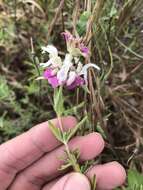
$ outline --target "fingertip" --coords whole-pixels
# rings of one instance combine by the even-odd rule
[[[64,116],[60,118],[62,119],[61,120],[63,127],[63,128],[66,132],[67,129],[74,128],[75,127],[77,123],[77,119],[73,116]],[[51,121],[55,126],[59,127],[59,121],[56,117],[55,119],[52,119]]]
[[[103,151],[105,143],[102,137],[99,133],[94,132],[89,134],[85,136],[84,137],[82,141],[81,140],[82,146],[81,151],[82,149],[81,155],[83,160],[89,160],[95,158],[97,156]]]
[[[95,136],[96,140],[96,141],[98,144],[98,154],[99,154],[103,151],[105,144],[105,142],[101,134],[96,132],[94,132],[93,135]]]
[[[70,190],[79,189],[86,190],[90,190],[90,184],[86,176],[82,174],[78,173],[72,173],[70,174],[69,174],[61,178],[51,189],[52,190]]]
[[[76,117],[72,116],[65,116],[67,117],[62,117],[62,119],[65,125],[66,123],[67,125],[68,126],[75,127],[77,123],[77,121]]]
[[[118,184],[121,185],[125,182],[126,178],[127,177],[126,172],[123,166],[116,161],[112,161],[114,162],[110,162],[110,166],[114,172],[115,176],[117,176],[118,179],[117,180]]]
[[[125,182],[126,178],[126,174],[125,170],[122,165],[115,161],[101,165],[94,166],[89,172],[88,170],[87,176],[91,178],[95,175],[96,175],[97,187],[98,190],[110,190],[120,186]]]

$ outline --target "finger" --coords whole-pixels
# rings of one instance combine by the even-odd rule
[[[60,144],[55,138],[52,134],[48,127],[48,122],[45,122],[41,124],[36,126],[27,132],[0,146],[0,185],[0,190],[6,189],[6,188],[14,177],[18,171],[19,171],[25,168],[38,159],[45,153],[50,151],[54,149]],[[64,130],[71,128],[73,128],[76,124],[76,119],[73,117],[63,117],[62,120],[64,128]],[[58,127],[58,121],[59,120],[55,119],[51,121],[55,124],[54,125]]]
[[[105,164],[101,165],[97,165],[95,166],[86,173],[88,174],[86,174],[90,180],[93,179],[94,175],[96,176],[96,183],[97,185],[96,190],[110,190],[122,185],[125,181],[126,177],[126,173],[123,167],[117,162],[112,162]],[[53,188],[57,185],[60,178],[58,178],[50,182],[46,185],[44,187],[42,190],[53,190]],[[68,176],[67,174],[65,177]],[[77,189],[76,187],[75,189]]]
[[[12,185],[10,190],[17,190],[22,189],[20,190],[28,189],[37,190],[44,184],[48,181],[62,173],[57,169],[61,168],[59,167],[65,162],[59,159],[59,158],[64,155],[64,147],[60,147],[51,152],[43,157],[28,168],[24,170],[21,174],[18,175],[16,179]],[[78,148],[80,152],[80,160],[83,161],[87,160],[92,159],[98,155],[99,154],[100,154],[104,147],[104,142],[100,134],[98,133],[92,133],[83,137],[77,137],[72,140],[69,144],[69,146],[71,150],[76,150],[74,149]]]
[[[88,170],[87,176],[91,179],[95,174],[96,176],[97,190],[110,190],[122,185],[125,181],[126,177],[126,173],[124,168],[117,162],[114,161],[106,164],[94,166],[89,172]]]
[[[88,180],[85,175],[78,173],[72,173],[68,174],[63,177],[49,189],[49,187],[47,186],[44,187],[43,190],[75,190],[73,189],[77,190],[75,189],[84,190],[90,190],[90,184]]]

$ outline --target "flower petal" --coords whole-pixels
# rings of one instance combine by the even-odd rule
[[[69,77],[66,83],[68,87],[69,86],[75,81],[75,80],[77,76],[76,72],[74,71],[70,71],[69,73]]]
[[[53,75],[53,70],[50,68],[45,70],[43,75],[44,77],[44,78],[48,80],[49,84],[51,84],[52,87],[55,88],[59,86],[59,83],[56,75]]]
[[[73,65],[72,60],[73,59],[71,55],[70,54],[66,54],[65,59],[61,68],[58,72],[57,75],[57,77],[59,81],[59,83],[61,83],[67,80],[68,74],[69,71],[71,66]]]
[[[46,47],[42,46],[44,47],[41,47],[42,51],[42,53],[46,53],[47,52],[52,56],[58,56],[58,51],[56,47],[52,45],[47,45]]]
[[[53,60],[49,59],[50,60],[44,63],[40,63],[40,66],[44,68],[47,67],[49,67],[52,63],[52,61]]]
[[[89,53],[89,51],[88,47],[84,46],[84,44],[80,44],[80,49],[84,57],[87,57]]]
[[[64,37],[66,41],[71,40],[73,37],[71,33],[67,31],[61,33]]]
[[[77,86],[81,86],[85,84],[85,82],[83,78],[79,76],[75,79],[75,81],[70,85],[66,87],[70,90],[71,90],[77,87]]]
[[[59,84],[58,80],[56,76],[49,78],[48,79],[49,85],[50,83],[52,87],[55,88],[59,86]]]
[[[45,70],[43,74],[43,75],[45,79],[50,79],[48,78],[53,77],[52,71],[54,71],[50,68],[49,68]]]
[[[78,74],[80,75],[84,75],[84,79],[87,84],[87,72],[90,67],[92,67],[98,70],[100,70],[100,66],[99,68],[96,64],[92,63],[91,63],[84,65],[80,73]]]

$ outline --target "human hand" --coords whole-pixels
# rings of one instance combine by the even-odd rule
[[[94,166],[87,172],[85,176],[81,174],[72,172],[73,173],[63,173],[57,169],[64,163],[58,158],[63,154],[64,147],[60,146],[60,142],[58,142],[52,134],[48,127],[48,122],[44,122],[34,127],[27,132],[5,143],[0,146],[0,190],[64,190],[90,190],[90,185],[88,179],[92,177],[94,174],[96,175],[97,187],[98,190],[110,190],[120,185],[125,181],[126,175],[124,168],[120,164],[116,162],[112,162],[102,165],[98,165]],[[80,160],[84,161],[92,159],[99,155],[102,151],[104,147],[104,141],[99,133],[92,133],[83,137],[76,137],[71,140],[69,144],[70,149],[74,149],[79,148],[80,152]],[[63,125],[65,130],[72,128],[76,125],[76,118],[69,116],[62,118]],[[58,127],[58,123],[57,118],[51,121]]]

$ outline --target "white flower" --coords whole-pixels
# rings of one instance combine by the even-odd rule
[[[91,67],[96,68],[94,69],[100,70],[100,69],[97,65],[93,63],[89,63],[89,64],[84,65],[82,69],[79,74],[79,75],[83,75],[84,77],[84,79],[87,85],[87,83],[88,79],[87,81],[88,73],[88,69]]]
[[[45,68],[51,66],[55,68],[60,67],[61,67],[62,63],[62,61],[60,57],[58,56],[58,52],[57,48],[52,45],[49,45],[45,47],[42,47],[42,53],[46,53],[45,52],[49,53],[49,55],[50,59],[45,63],[40,63],[40,67],[41,66]]]
[[[72,61],[73,57],[69,54],[66,54],[65,57],[63,64],[61,68],[58,72],[57,74],[57,78],[59,82],[60,83],[61,83],[67,80],[68,74],[69,71],[73,64]]]
[[[81,62],[79,57],[77,54],[75,58],[75,54],[78,52],[66,53],[65,58],[63,62],[60,56],[58,56],[58,52],[57,48],[52,45],[49,45],[45,47],[42,47],[42,53],[49,53],[49,59],[48,61],[44,63],[40,63],[40,67],[41,66],[48,69],[50,68],[52,71],[52,75],[56,76],[58,81],[59,85],[67,83],[65,84],[68,86],[70,86],[76,79],[78,77],[84,78],[85,83],[87,86],[88,78],[88,70],[91,66],[92,67],[97,70],[101,70],[100,69],[96,64],[92,63],[91,63],[84,65]],[[74,50],[76,49],[75,47]],[[73,56],[74,54],[74,58]]]
[[[52,45],[47,45],[46,47],[42,46],[44,47],[41,47],[42,51],[42,53],[47,53],[45,52],[49,53],[50,58],[52,56],[53,57],[54,56],[58,56],[58,51],[56,47]]]
[[[69,78],[68,78],[66,83],[68,87],[69,86],[75,81],[75,80],[77,76],[77,73],[74,71],[70,71],[69,74]]]

